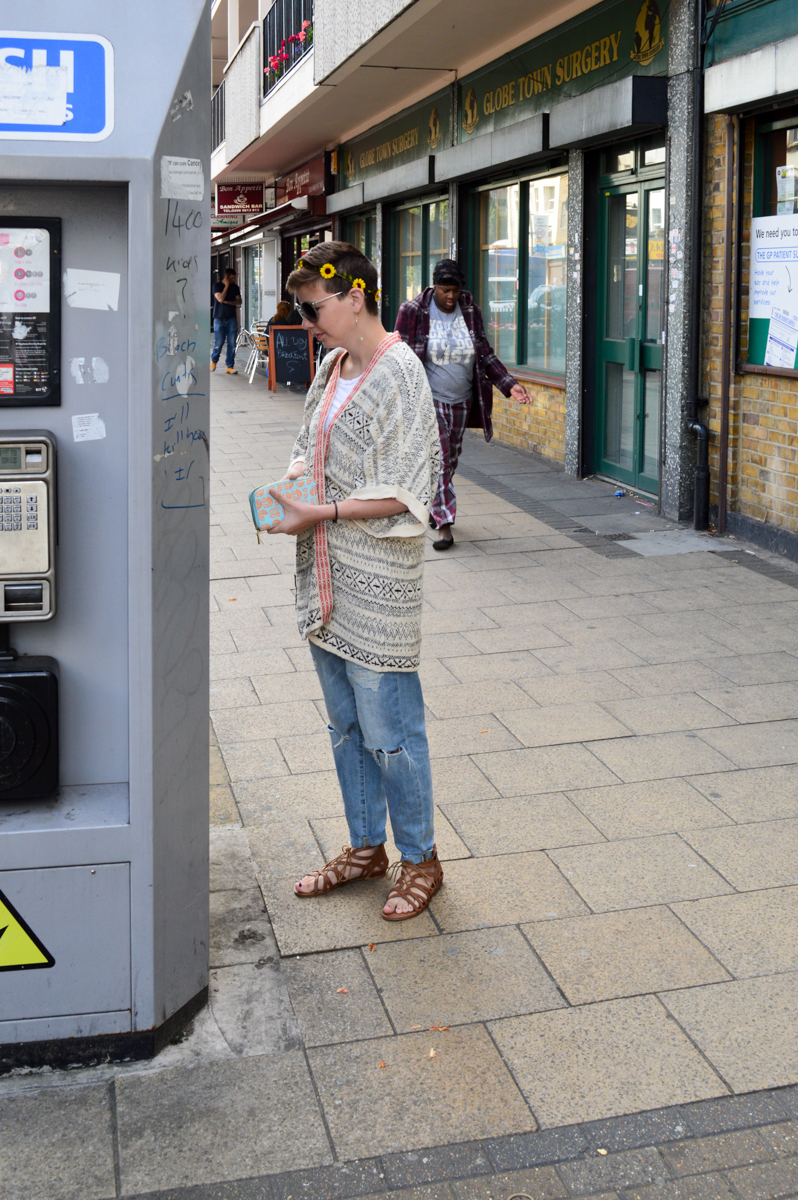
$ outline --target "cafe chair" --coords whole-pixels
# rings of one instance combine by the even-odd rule
[[[250,329],[251,346],[250,353],[245,372],[248,376],[250,386],[253,382],[255,374],[259,366],[264,367],[268,370],[268,354],[269,340],[267,330],[268,321],[254,321]]]

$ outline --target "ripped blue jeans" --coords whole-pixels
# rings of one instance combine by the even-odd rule
[[[421,684],[416,672],[377,672],[341,658],[310,642],[311,652],[324,695],[336,769],[343,797],[352,847],[376,846],[386,841],[386,806],[396,847],[404,860],[419,863],[429,858],[434,844],[432,785]]]

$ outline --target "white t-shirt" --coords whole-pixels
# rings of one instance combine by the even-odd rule
[[[431,299],[430,308],[430,324],[425,363],[428,378],[434,398],[447,404],[463,404],[471,399],[474,375],[475,355],[474,345],[459,304],[452,313],[443,313]]]
[[[324,428],[326,432],[329,428],[334,418],[346,403],[355,387],[363,376],[359,376],[350,380],[339,378],[335,393],[325,420]]]

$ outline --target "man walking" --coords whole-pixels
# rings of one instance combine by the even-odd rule
[[[226,358],[226,373],[234,375],[238,373],[235,367],[235,354],[238,329],[237,309],[242,303],[240,290],[237,284],[235,271],[229,267],[225,272],[222,283],[213,286],[213,319],[214,341],[211,357],[210,371],[215,371],[225,339],[227,343]]]

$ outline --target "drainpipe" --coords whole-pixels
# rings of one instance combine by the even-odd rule
[[[731,288],[733,253],[733,220],[734,214],[733,201],[735,122],[727,115],[725,149],[726,161],[725,182],[723,292],[721,346],[720,416],[718,478],[718,533],[722,535],[726,530],[728,453],[729,449],[729,422],[731,367],[732,301]]]
[[[706,424],[696,421],[690,421],[687,429],[697,437],[697,461],[694,480],[694,530],[699,531],[707,531],[709,523],[709,485],[710,481],[708,452],[709,448],[709,431]]]

